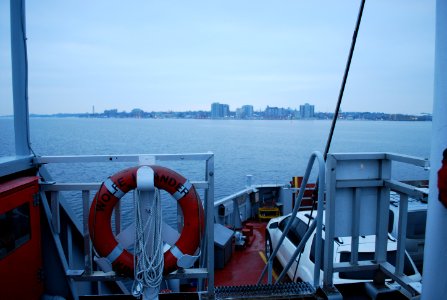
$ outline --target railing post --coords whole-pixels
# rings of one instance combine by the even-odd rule
[[[83,212],[83,228],[84,250],[85,273],[88,275],[92,274],[93,270],[92,261],[92,251],[90,239],[88,223],[89,215],[89,205],[90,191],[86,190],[82,190]]]
[[[408,206],[408,194],[399,193],[400,198],[399,209],[398,231],[397,242],[397,253],[396,257],[395,276],[399,276],[403,275],[404,265],[405,251],[407,230]]]
[[[334,243],[333,241],[335,233],[334,229],[335,221],[334,213],[335,209],[335,195],[336,189],[335,184],[330,184],[335,182],[336,176],[336,161],[334,157],[328,155],[326,162],[328,171],[327,178],[328,184],[326,192],[325,228],[324,253],[324,274],[323,283],[324,287],[329,288],[333,286],[333,255]]]
[[[60,234],[60,228],[59,201],[59,192],[55,191],[57,192],[51,192],[50,198],[51,204],[51,216],[53,229],[56,234]]]
[[[208,188],[205,193],[206,221],[206,232],[207,241],[206,239],[207,267],[208,273],[207,284],[208,292],[210,299],[214,298],[214,236],[214,174],[214,157],[215,156],[211,155],[206,162],[206,172],[205,177],[208,184]]]
[[[360,188],[359,188],[355,188],[354,191],[353,213],[352,218],[352,225],[351,252],[351,258],[350,262],[353,266],[358,264],[358,259],[359,239],[359,235],[360,213],[361,190]]]

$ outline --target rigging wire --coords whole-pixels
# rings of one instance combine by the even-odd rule
[[[340,109],[341,104],[347,80],[354,51],[357,38],[360,25],[364,7],[366,0],[362,0],[360,6],[358,15],[355,29],[353,34],[352,41],[348,57],[342,82],[340,89],[335,111],[330,130],[323,156],[325,160],[329,151],[333,136]]]
[[[362,0],[360,6],[356,23],[355,29],[353,35],[349,53],[344,73],[334,114],[332,121],[330,130],[324,151],[323,155],[325,162],[331,145],[332,140],[342,101],[347,80],[354,51],[359,30],[366,0]],[[315,205],[317,197],[318,191],[318,183],[319,179],[317,178],[316,182],[316,186],[314,192],[312,196],[313,199],[312,210]]]
[[[326,161],[332,140],[342,101],[347,80],[354,51],[359,30],[366,0],[362,0],[360,6],[353,36],[347,61],[343,77],[335,110],[329,134],[323,155],[324,160]],[[318,194],[318,186],[319,178],[317,178],[315,188],[312,195],[312,206],[310,214],[312,216],[314,210],[317,204]],[[307,228],[309,228],[310,222],[310,218],[307,224]]]

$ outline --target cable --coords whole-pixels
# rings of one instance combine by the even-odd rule
[[[348,57],[342,82],[334,115],[331,126],[330,131],[324,152],[323,156],[325,160],[326,160],[330,147],[336,123],[338,117],[341,104],[349,72],[355,46],[360,25],[364,7],[365,3],[365,0],[362,0],[359,11],[355,29],[353,36],[351,45]]]
[[[337,121],[344,92],[347,80],[354,51],[359,30],[363,13],[365,2],[365,0],[362,0],[359,10],[355,28],[349,53],[342,82],[340,89],[338,98],[330,130],[329,134],[323,155],[325,161],[326,161],[332,140],[335,129],[335,126]],[[314,192],[312,196],[313,200],[313,205],[314,207],[318,192],[318,177],[316,181],[316,186]]]

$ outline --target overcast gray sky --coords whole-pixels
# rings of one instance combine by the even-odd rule
[[[209,110],[212,102],[228,103],[231,110],[249,103],[257,110],[272,106],[296,108],[307,102],[315,105],[315,111],[332,112],[337,99],[360,2],[351,0],[329,1],[275,1],[271,0],[179,1],[73,1],[42,0],[26,2],[29,72],[29,104],[31,113],[91,112],[94,105],[97,112],[113,108],[127,111],[138,108],[148,111],[166,111]],[[432,111],[433,80],[435,0],[369,0],[366,5],[342,107],[342,111],[366,111],[415,114]],[[9,33],[9,1],[0,1],[0,116],[12,113],[11,94]]]

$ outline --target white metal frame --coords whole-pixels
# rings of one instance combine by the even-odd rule
[[[164,277],[167,279],[175,279],[196,278],[200,280],[199,290],[203,285],[203,279],[207,280],[206,290],[210,296],[214,295],[214,232],[213,228],[214,220],[213,210],[214,206],[214,153],[206,153],[182,154],[151,154],[129,155],[104,155],[82,156],[54,156],[34,157],[33,163],[39,166],[58,163],[89,163],[98,162],[102,163],[133,162],[137,163],[145,156],[152,157],[157,161],[205,161],[205,181],[190,181],[196,188],[205,190],[205,223],[206,228],[205,239],[202,243],[201,250],[200,268],[178,270]],[[74,183],[70,182],[64,183],[41,181],[40,188],[45,210],[56,244],[60,244],[59,238],[60,226],[59,211],[60,207],[59,192],[64,191],[82,191],[83,219],[81,231],[84,237],[84,259],[85,265],[83,270],[70,269],[69,264],[62,252],[61,246],[59,255],[62,260],[65,271],[69,278],[74,293],[73,281],[112,281],[120,279],[113,274],[108,274],[93,272],[93,263],[92,248],[88,228],[88,220],[90,205],[90,191],[95,191],[100,187],[100,183]],[[115,208],[115,231],[120,232],[120,209],[118,204]],[[45,192],[50,192],[50,205],[48,205]]]
[[[410,164],[429,169],[428,160],[409,156],[387,153],[348,153],[346,154],[328,154],[326,169],[327,181],[327,189],[325,223],[325,244],[323,288],[329,291],[333,291],[333,273],[343,271],[380,270],[398,283],[411,295],[416,296],[419,292],[413,288],[411,281],[403,272],[405,253],[405,244],[406,236],[408,196],[422,197],[422,192],[415,189],[410,186],[391,179],[391,160]],[[386,260],[388,232],[387,228],[388,220],[390,196],[390,190],[398,192],[400,196],[400,214],[397,237],[398,242],[397,249],[396,266],[392,266]],[[335,237],[344,237],[349,235],[352,239],[351,248],[351,262],[334,264],[333,253],[333,241]],[[376,234],[376,253],[374,261],[358,261],[358,243],[360,235],[369,235]]]

